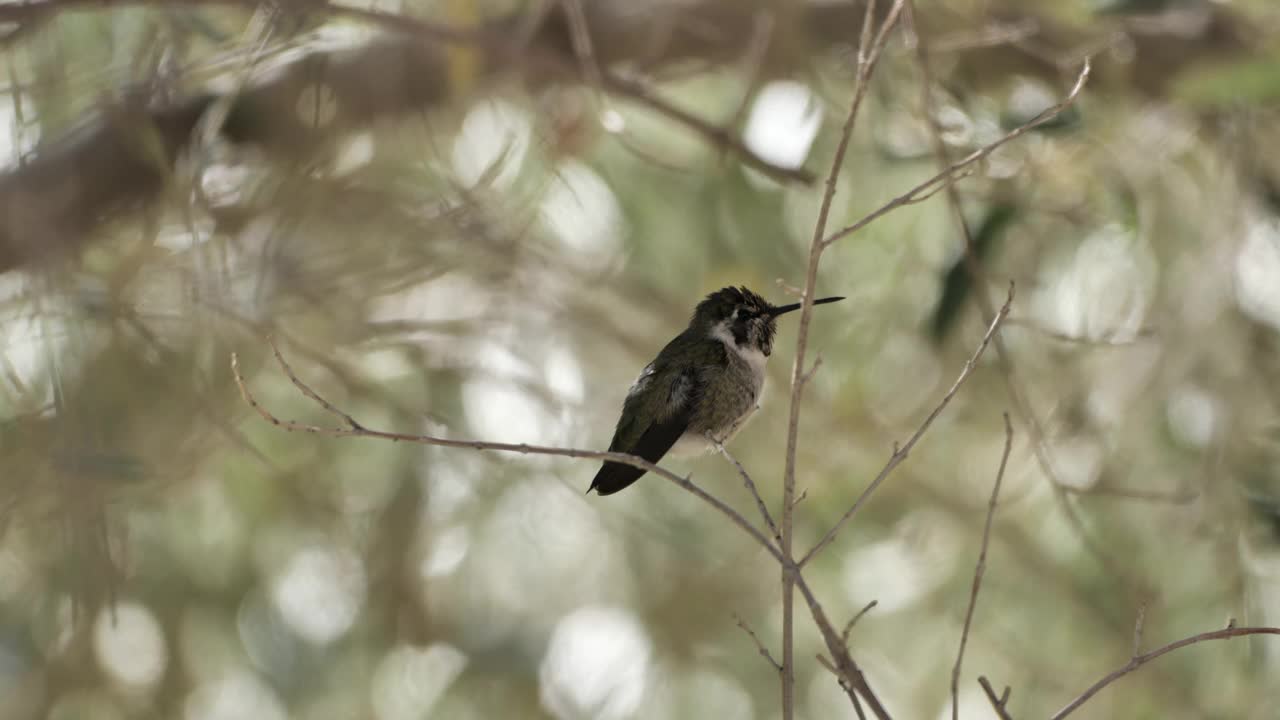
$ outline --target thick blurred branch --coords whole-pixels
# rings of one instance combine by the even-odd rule
[[[520,41],[522,15],[495,20],[477,29],[457,29],[398,14],[318,3],[300,8],[345,16],[384,29],[386,34],[363,47],[327,52],[314,52],[226,98],[210,93],[167,104],[130,92],[99,116],[85,120],[74,132],[45,144],[20,166],[0,176],[0,272],[32,262],[72,254],[91,241],[103,220],[138,209],[163,189],[176,158],[191,149],[196,128],[216,102],[231,103],[220,132],[231,142],[259,146],[279,158],[304,158],[344,131],[367,126],[379,119],[437,106],[460,96],[467,89],[451,87],[449,45],[465,44],[480,51],[479,79],[517,71],[532,85],[579,80],[583,74],[564,12],[550,12],[527,43]],[[777,167],[751,152],[731,132],[661,99],[639,79],[618,75],[610,66],[645,58],[661,28],[607,12],[588,14],[593,66],[598,62],[604,88],[649,107],[778,181],[808,182],[813,178],[805,170]],[[693,57],[721,59],[740,49],[735,27],[748,32],[755,21],[753,8],[710,2],[682,10],[679,16],[693,27],[717,27],[711,38],[682,31],[664,34],[662,63],[673,63]],[[0,23],[40,23],[62,10],[160,4],[156,3],[65,0],[0,4]],[[299,97],[322,86],[336,113],[321,123],[310,113],[299,112]],[[258,4],[247,0],[187,0],[186,4],[254,8]],[[831,17],[851,15],[850,7],[830,10]]]
[[[439,105],[471,89],[451,86],[449,45],[467,44],[479,57],[471,83],[516,71],[533,85],[583,81],[582,49],[587,47],[605,89],[647,105],[754,168],[784,182],[810,182],[808,171],[774,166],[748,150],[729,130],[733,118],[721,126],[661,100],[634,72],[650,73],[694,60],[704,66],[725,65],[751,54],[753,74],[763,79],[794,74],[831,46],[845,44],[865,14],[883,19],[887,10],[868,12],[870,2],[818,3],[770,16],[775,40],[752,50],[759,25],[760,4],[733,0],[663,1],[646,4],[646,13],[623,11],[618,2],[551,2],[470,28],[449,27],[407,15],[312,0],[276,4],[280,12],[338,16],[381,28],[386,34],[364,47],[312,53],[272,77],[250,85],[233,100],[225,131],[229,140],[259,145],[285,157],[310,157],[319,142],[344,130]],[[136,210],[164,188],[167,168],[191,145],[192,130],[219,97],[208,95],[161,103],[124,93],[119,110],[85,118],[76,131],[45,143],[23,166],[0,175],[0,272],[46,258],[71,256],[92,241],[103,221]],[[940,10],[936,24],[951,31],[936,43],[937,52],[967,50],[980,62],[986,53],[998,53],[1010,66],[1055,73],[1079,54],[1053,48],[1099,46],[1099,40],[1018,7],[991,9],[1007,21],[956,31],[957,17]],[[1213,7],[1206,44],[1197,36],[1132,27],[1097,29],[1106,38],[1125,34],[1139,50],[1124,74],[1151,78],[1156,92],[1170,82],[1170,64],[1181,67],[1206,54],[1216,58],[1248,47],[1247,24],[1225,7]],[[64,12],[110,11],[130,7],[186,7],[252,11],[262,4],[253,0],[34,0],[0,4],[0,23],[13,27],[0,37],[11,49]],[[298,94],[323,81],[340,115],[320,128],[297,113]],[[950,173],[894,202],[895,208],[927,193]],[[580,8],[578,43],[569,7]],[[161,151],[156,158],[138,149],[152,144]],[[130,119],[124,123],[109,121],[112,114]],[[857,230],[861,225],[840,230],[839,237]]]

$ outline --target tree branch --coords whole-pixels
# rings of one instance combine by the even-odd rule
[[[706,437],[716,450],[736,469],[744,484],[754,500],[763,520],[777,543],[781,545],[781,540],[778,527],[775,522],[755,484],[750,475],[737,459],[725,448],[723,444],[710,433],[706,433]]]
[[[1224,629],[1197,634],[1168,644],[1144,654],[1134,654],[1126,664],[1108,674],[1096,682],[1060,710],[1051,716],[1050,720],[1061,720],[1071,714],[1105,687],[1142,666],[1166,654],[1187,646],[1207,641],[1228,639],[1252,635],[1280,635],[1280,627],[1235,627],[1232,619]],[[1140,639],[1140,631],[1135,628],[1135,636]]]
[[[959,720],[958,700],[960,672],[978,595],[985,570],[985,564],[994,514],[1012,445],[1013,431],[1008,412],[1003,414],[1005,430],[1005,443],[988,506],[981,543],[980,552],[973,576],[972,585],[959,646],[951,677],[952,720]]]
[[[869,1],[866,6],[858,52],[858,62],[853,96],[841,130],[840,139],[825,182],[825,190],[816,220],[808,258],[792,372],[789,415],[783,485],[781,535],[781,551],[785,557],[792,558],[794,501],[796,480],[795,471],[799,434],[800,410],[805,383],[804,373],[809,327],[813,312],[819,262],[825,245],[823,241],[841,170],[858,113],[869,86],[869,80],[881,55],[891,31],[898,22],[905,0],[895,0],[873,40],[871,30],[876,4]],[[784,720],[792,720],[794,712],[794,644],[793,629],[795,572],[784,566],[782,575],[783,611],[783,661],[782,688]],[[854,688],[862,693],[865,684],[845,649],[841,645],[840,653],[830,649]],[[879,718],[884,710],[868,697],[873,710]]]
[[[991,323],[974,353],[965,364],[955,382],[905,444],[894,451],[889,460],[873,480],[864,490],[849,509],[808,552],[801,557],[797,564],[802,569],[819,552],[833,541],[836,535],[900,463],[906,459],[912,449],[950,402],[975,369],[980,359],[1008,314],[1015,295],[1014,286],[1011,282],[1006,300]]]
[[[411,434],[376,430],[362,425],[324,399],[298,378],[281,354],[276,352],[276,360],[294,385],[307,397],[314,401],[327,411],[343,419],[346,427],[324,427],[280,419],[261,405],[249,390],[240,369],[237,353],[231,354],[231,367],[236,384],[243,399],[255,412],[268,422],[287,431],[296,431],[335,437],[364,437],[429,445],[525,454],[547,455],[612,461],[634,466],[661,477],[690,492],[722,513],[784,565],[790,564],[768,538],[736,511],[695,484],[690,480],[637,456],[624,453],[532,445],[521,443],[502,443],[468,439],[453,439],[423,434]]]
[[[1010,689],[1007,685],[1002,694],[998,697],[986,676],[979,676],[978,681],[989,700],[993,709],[1001,720],[1014,720],[1007,710],[1007,705],[1010,695]]]
[[[1030,120],[991,143],[976,150],[925,181],[881,206],[851,225],[832,233],[822,241],[823,247],[828,246],[860,230],[894,209],[911,203],[923,195],[937,191],[938,187],[954,181],[960,171],[985,158],[1000,147],[1034,129],[1051,121],[1074,104],[1085,85],[1091,72],[1091,60],[1086,58],[1072,89],[1062,101],[1046,109]]]
[[[736,623],[751,639],[757,648],[759,654],[769,662],[777,672],[781,673],[782,669],[781,664],[777,662],[767,648],[765,647],[756,634],[741,618],[735,614],[734,617]]]

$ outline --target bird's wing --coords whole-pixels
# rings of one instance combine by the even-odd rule
[[[634,393],[628,397],[627,404],[646,402],[645,394],[656,393],[659,397],[652,399],[662,403],[661,411],[647,413],[627,412],[630,408],[624,408],[624,420],[619,423],[609,450],[635,455],[655,463],[667,453],[688,427],[700,388],[698,374],[693,368],[676,376],[666,388],[653,387],[645,393]],[[616,493],[638,480],[647,471],[622,463],[606,461],[593,480],[588,491],[595,490],[601,495]],[[645,427],[637,427],[634,419],[629,423],[626,418],[634,418],[638,415],[656,418]]]

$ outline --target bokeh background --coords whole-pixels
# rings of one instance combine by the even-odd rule
[[[583,495],[596,463],[284,433],[242,403],[228,366],[236,351],[254,394],[281,418],[333,425],[271,361],[268,334],[310,385],[369,427],[602,450],[629,383],[710,290],[743,283],[782,303],[800,283],[819,202],[825,173],[852,93],[860,2],[423,1],[42,3],[0,3],[0,210],[0,452],[0,719],[778,718],[779,680],[734,619],[739,616],[778,654],[781,598],[776,564],[720,515],[659,477],[607,498]],[[926,115],[919,55],[898,28],[873,79],[838,186],[830,225],[843,227],[939,170],[931,125],[954,158],[992,141],[1066,94],[1087,54],[1095,71],[1078,103],[1054,122],[1000,149],[957,184],[981,279],[963,271],[964,236],[945,193],[895,211],[832,247],[823,259],[817,291],[850,299],[815,311],[811,350],[823,358],[805,402],[798,463],[797,547],[807,548],[833,523],[948,389],[986,327],[977,297],[999,304],[1016,281],[1003,363],[990,351],[942,419],[806,575],[837,625],[878,600],[851,632],[851,648],[895,718],[949,718],[949,683],[1008,411],[1016,430],[960,685],[961,718],[993,718],[976,676],[1010,687],[1015,717],[1046,717],[1129,656],[1138,608],[1146,606],[1145,646],[1237,623],[1280,625],[1280,154],[1280,9],[1270,0],[919,0],[911,29],[925,43],[933,78]],[[1090,718],[1275,718],[1280,696],[1277,640],[1248,638],[1186,648],[1118,682],[1077,713]],[[780,497],[795,319],[782,319],[765,408],[731,446],[776,511]],[[855,717],[840,687],[813,657],[824,648],[802,605],[797,612],[799,717]],[[754,520],[755,507],[730,466],[715,456],[669,462]],[[724,139],[735,138],[776,171],[746,166]],[[706,122],[701,133],[659,105],[665,102]],[[593,42],[574,51],[577,7]],[[483,30],[454,43],[439,28]]]

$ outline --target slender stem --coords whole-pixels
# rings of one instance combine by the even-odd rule
[[[756,504],[759,512],[767,527],[772,534],[776,542],[780,545],[781,541],[779,530],[776,523],[750,475],[738,460],[725,448],[723,444],[708,432],[706,437],[716,450],[736,469]]]
[[[360,424],[322,398],[297,377],[282,355],[277,352],[276,359],[295,386],[305,395],[318,403],[326,410],[342,419],[346,427],[324,427],[280,419],[261,405],[249,390],[239,367],[238,357],[234,352],[231,356],[231,366],[236,384],[244,401],[265,420],[282,429],[335,437],[364,437],[429,445],[526,454],[547,455],[612,461],[637,467],[661,477],[690,492],[722,513],[745,532],[782,565],[794,567],[794,563],[783,556],[768,538],[741,515],[722,501],[706,492],[690,480],[637,456],[624,453],[532,445],[524,443],[502,443],[468,439],[453,439],[423,434],[411,434],[376,430]]]
[[[1234,619],[1227,628],[1198,634],[1168,644],[1144,654],[1134,656],[1123,666],[1113,671],[1096,682],[1060,710],[1051,716],[1050,720],[1061,720],[1071,714],[1105,687],[1142,666],[1166,654],[1184,647],[1206,641],[1220,640],[1252,635],[1280,635],[1280,627],[1234,627]]]
[[[790,404],[783,484],[780,548],[784,557],[792,559],[796,459],[798,443],[801,401],[805,384],[804,370],[809,328],[813,311],[818,269],[823,249],[828,220],[838,185],[839,174],[846,156],[858,112],[868,88],[868,81],[891,30],[896,24],[906,0],[896,0],[869,47],[875,2],[868,2],[864,17],[853,96],[841,130],[840,139],[825,182],[825,189],[811,241],[801,302],[799,325],[792,370]],[[784,720],[792,720],[794,716],[794,588],[796,583],[794,569],[784,565],[782,573],[783,626],[782,631],[782,699]]]
[[[983,690],[1000,720],[1014,720],[1007,710],[1007,705],[1010,694],[1010,689],[1006,686],[1002,694],[998,697],[986,676],[979,676],[978,681]]]
[[[886,464],[835,525],[797,562],[797,566],[803,568],[819,552],[833,541],[836,535],[900,463],[906,459],[912,449],[946,407],[975,369],[980,359],[1009,312],[1014,296],[1014,286],[1010,284],[1007,299],[991,323],[978,347],[966,363],[956,381],[905,444],[895,450]]]
[[[1073,87],[1066,98],[993,142],[974,151],[913,188],[889,201],[851,225],[834,232],[822,241],[824,247],[857,232],[876,220],[899,207],[913,203],[924,195],[935,192],[939,187],[954,181],[961,171],[988,156],[997,149],[1035,128],[1051,121],[1076,102],[1091,72],[1091,60],[1086,58]]]
[[[971,590],[958,651],[951,678],[952,720],[959,720],[958,697],[961,666],[971,627],[978,594],[985,571],[985,564],[994,514],[1012,445],[1013,431],[1008,412],[1003,414],[1005,430],[1005,443],[988,505],[978,560],[974,571]]]
[[[760,655],[772,665],[776,671],[781,672],[782,668],[781,664],[777,662],[767,648],[766,648],[757,635],[739,616],[735,615],[734,618],[737,625],[748,635],[755,645]]]

